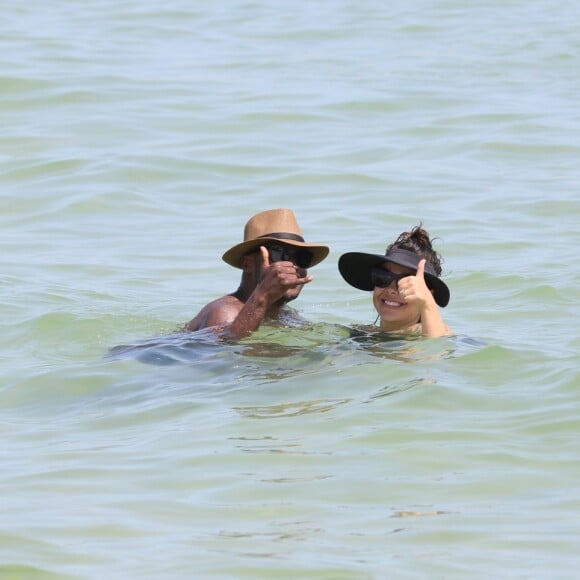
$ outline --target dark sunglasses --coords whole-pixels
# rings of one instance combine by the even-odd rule
[[[392,282],[397,281],[412,274],[396,274],[382,268],[374,267],[371,272],[371,279],[372,283],[375,287],[384,288],[388,287]]]
[[[267,248],[269,254],[270,262],[289,261],[293,261],[299,268],[307,269],[313,261],[313,253],[305,249],[279,245],[268,245]]]

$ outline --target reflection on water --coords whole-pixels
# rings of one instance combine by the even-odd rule
[[[106,361],[115,362],[133,360],[157,367],[175,367],[184,371],[184,389],[191,389],[188,367],[195,369],[196,394],[205,391],[215,394],[217,389],[272,385],[277,388],[281,381],[294,379],[298,382],[289,387],[295,392],[296,386],[320,378],[328,385],[330,378],[347,382],[349,391],[355,388],[361,371],[370,365],[376,368],[371,373],[377,377],[374,394],[366,393],[361,402],[369,403],[420,386],[433,383],[434,379],[423,376],[393,376],[392,369],[385,375],[386,381],[381,380],[381,366],[390,363],[432,363],[478,350],[483,346],[476,341],[459,337],[430,339],[415,336],[407,337],[395,336],[372,329],[353,328],[335,324],[316,324],[297,327],[264,327],[246,339],[236,342],[224,340],[211,331],[181,332],[141,340],[111,348],[106,357]],[[238,405],[234,411],[246,417],[259,418],[286,417],[327,412],[351,400],[334,391],[330,395],[316,398],[280,402],[276,400],[274,405]]]
[[[106,357],[110,361],[134,360],[159,367],[177,366],[185,371],[183,389],[191,393],[189,366],[195,369],[195,396],[206,393],[213,396],[243,387],[242,400],[230,401],[232,412],[243,418],[255,420],[290,418],[329,413],[344,405],[354,402],[369,404],[419,388],[436,385],[438,381],[430,372],[431,364],[481,349],[482,344],[471,339],[459,337],[428,339],[422,337],[393,335],[372,328],[350,327],[334,324],[316,324],[297,327],[264,327],[246,339],[237,342],[225,341],[211,331],[183,332],[141,340],[112,348]],[[285,445],[265,443],[268,453],[301,453],[299,449],[290,449]],[[311,382],[320,385],[314,394],[306,387]],[[358,391],[362,376],[368,389]],[[266,391],[256,391],[256,387],[273,387]],[[256,446],[252,445],[251,452],[258,452]],[[415,370],[409,363],[419,365]]]
[[[423,386],[432,385],[437,384],[435,380],[429,377],[416,378],[399,384],[385,386],[365,400],[364,403],[370,403],[376,400],[392,395],[404,392],[413,388]]]
[[[338,406],[349,402],[352,399],[347,399],[330,400],[322,399],[279,404],[268,406],[234,407],[234,409],[242,415],[248,417],[261,419],[265,418],[282,417],[297,416],[314,413],[324,413],[333,410]]]
[[[464,339],[457,337],[444,337],[431,339],[415,335],[392,334],[380,330],[375,327],[358,327],[351,328],[351,342],[359,346],[364,353],[383,358],[391,359],[403,362],[420,362],[436,360],[452,357],[457,354],[458,346]],[[478,348],[481,344],[476,341],[472,341],[471,346]]]
[[[308,522],[295,522],[286,525],[295,525],[300,528],[296,531],[283,530],[279,531],[259,532],[222,531],[219,532],[218,536],[222,538],[235,539],[246,539],[250,538],[254,539],[270,539],[275,541],[294,540],[298,540],[302,541],[307,540],[311,535],[323,532],[323,529],[314,527],[312,528],[301,528],[302,525]]]
[[[250,337],[235,343],[224,340],[211,331],[182,332],[137,341],[131,344],[115,346],[109,350],[106,359],[111,360],[134,358],[146,364],[158,365],[191,364],[224,354],[253,359],[291,359],[302,356],[309,363],[322,362],[330,355],[349,350],[358,352],[362,355],[371,355],[406,362],[430,360],[449,357],[457,353],[458,345],[473,350],[485,345],[475,340],[462,337],[430,339],[414,335],[405,336],[389,334],[372,327],[365,328],[323,323],[298,327],[264,327]]]
[[[447,515],[451,513],[443,510],[434,510],[432,511],[397,511],[389,517],[394,518],[400,518],[423,517],[430,517],[442,515]]]
[[[288,454],[304,453],[302,443],[296,440],[285,441],[277,437],[268,435],[266,436],[250,438],[242,436],[238,437],[232,437],[229,439],[236,442],[236,448],[244,452],[251,453],[290,453]]]
[[[214,354],[223,347],[223,343],[216,334],[206,331],[200,331],[196,333],[180,332],[168,335],[139,340],[127,345],[119,345],[110,349],[106,357],[109,360],[119,360],[133,358],[147,364],[163,366],[175,364],[184,364],[197,362]]]
[[[271,358],[284,358],[297,355],[302,355],[306,350],[302,347],[295,347],[272,343],[254,343],[243,347],[236,353],[245,356],[260,358],[260,357]]]

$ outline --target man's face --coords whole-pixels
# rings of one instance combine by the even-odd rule
[[[293,252],[294,248],[274,245],[274,247],[266,247],[268,254],[267,258],[259,251],[254,252],[246,256],[245,270],[251,281],[254,288],[267,276],[274,278],[280,273],[284,279],[301,278],[307,276],[307,269],[298,265],[297,262],[301,264],[310,263],[312,255],[307,251],[299,248],[297,252]],[[291,285],[291,283],[283,294],[276,302],[279,304],[284,304],[296,299],[302,290],[303,284]]]

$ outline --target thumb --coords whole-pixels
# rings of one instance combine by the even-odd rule
[[[426,261],[425,259],[421,259],[418,264],[416,276],[419,278],[424,280],[424,274]]]
[[[269,255],[267,248],[264,246],[260,246],[260,250],[262,257],[263,266],[264,268],[268,268],[270,266],[270,262]]]

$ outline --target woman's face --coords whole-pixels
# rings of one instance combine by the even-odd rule
[[[398,287],[398,281],[395,280],[386,287],[382,288],[375,286],[373,293],[373,303],[376,310],[380,317],[380,325],[381,329],[389,331],[402,330],[406,329],[418,323],[420,315],[418,307],[408,303],[401,297]],[[383,268],[395,274],[415,275],[415,270],[389,262],[383,264]]]

